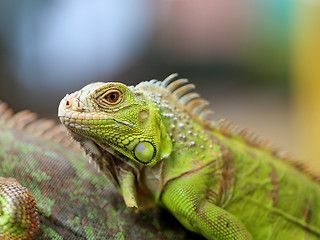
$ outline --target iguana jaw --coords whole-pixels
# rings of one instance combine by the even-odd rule
[[[112,181],[115,186],[122,194],[125,202],[128,207],[138,207],[137,199],[136,186],[137,181],[140,177],[141,166],[115,150],[108,146],[100,146],[92,140],[77,133],[71,130],[69,130],[73,139],[78,142],[83,149],[97,165],[99,170],[100,170]]]

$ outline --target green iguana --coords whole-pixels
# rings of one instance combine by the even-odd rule
[[[102,173],[98,173],[97,169],[88,160],[79,149],[79,144],[71,141],[64,126],[56,124],[54,120],[37,119],[37,116],[29,111],[25,111],[15,114],[4,103],[0,103],[0,236],[0,240],[31,239],[75,239],[176,239],[193,239],[194,235],[184,230],[176,220],[167,212],[158,208],[136,213],[134,209],[126,208],[121,198],[112,185]]]
[[[58,116],[73,136],[97,164],[102,172],[106,174],[121,193],[127,206],[141,209],[159,205],[169,210],[187,229],[200,234],[209,239],[254,239],[258,240],[275,239],[320,239],[320,190],[319,177],[308,174],[305,167],[274,147],[271,143],[254,138],[248,130],[239,130],[233,125],[225,121],[208,121],[210,112],[206,107],[208,102],[200,98],[198,94],[190,92],[195,86],[184,79],[174,80],[177,74],[173,74],[163,81],[154,80],[142,82],[136,86],[127,86],[121,83],[93,83],[63,98],[59,105]]]

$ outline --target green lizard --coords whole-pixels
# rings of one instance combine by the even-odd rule
[[[0,218],[0,240],[31,239],[66,239],[70,240],[89,239],[190,239],[194,237],[187,232],[168,214],[160,208],[155,208],[137,213],[132,209],[127,208],[122,202],[121,198],[112,185],[103,174],[98,172],[94,165],[89,163],[87,158],[83,156],[78,143],[73,143],[66,133],[65,126],[58,125],[52,120],[38,119],[36,115],[28,110],[16,114],[4,103],[0,103]]]
[[[210,112],[206,107],[208,102],[200,98],[198,94],[190,92],[195,86],[184,79],[174,80],[177,74],[173,74],[163,81],[151,80],[129,87],[120,83],[93,83],[65,97],[60,103],[58,113],[60,120],[69,130],[73,137],[97,163],[102,172],[107,175],[122,194],[127,206],[141,209],[159,205],[169,210],[187,229],[200,234],[209,239],[262,239],[320,239],[320,189],[319,178],[306,173],[306,167],[275,148],[271,143],[254,138],[247,130],[237,130],[235,126],[225,121],[208,121]]]

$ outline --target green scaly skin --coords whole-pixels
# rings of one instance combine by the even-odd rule
[[[0,177],[0,203],[0,239],[12,240],[19,239],[80,239],[191,239],[195,237],[185,231],[170,215],[158,208],[154,208],[137,214],[133,209],[126,208],[121,197],[115,190],[111,182],[91,164],[79,149],[78,144],[72,143],[66,135],[66,130],[62,125],[58,126],[51,120],[37,119],[33,113],[26,111],[12,115],[12,111],[6,108],[5,103],[0,103]],[[39,216],[37,216],[32,194],[37,203]],[[40,230],[36,225],[40,219]],[[14,176],[20,183],[12,179]]]
[[[6,240],[15,239],[31,239],[36,237],[38,233],[39,229],[39,220],[38,209],[35,201],[31,193],[25,188],[20,185],[15,179],[11,178],[4,178],[0,177],[0,220],[0,239]]]
[[[186,85],[187,79],[174,80],[175,74],[170,76],[162,82],[153,80],[129,87],[120,83],[93,83],[74,93],[66,96],[60,103],[58,114],[61,121],[70,131],[74,138],[96,162],[102,171],[107,175],[122,194],[127,206],[141,209],[156,205],[160,205],[166,208],[188,229],[200,234],[209,239],[310,239],[320,239],[320,184],[287,160],[279,158],[280,153],[266,150],[268,145],[255,143],[246,138],[247,132],[231,131],[232,126],[226,127],[224,121],[220,124],[206,120],[209,112],[203,108],[208,104],[195,94],[187,92],[195,87],[191,84]]]

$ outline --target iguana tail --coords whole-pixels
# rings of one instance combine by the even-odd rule
[[[38,234],[40,230],[39,225],[39,218],[37,205],[32,195],[27,188],[21,186],[17,180],[13,178],[4,178],[0,177],[0,239],[11,240],[20,239],[18,240],[34,239]],[[13,111],[7,108],[7,105],[0,100],[0,123],[5,122],[13,115]]]
[[[29,191],[24,187],[19,184],[18,181],[12,178],[4,178],[0,177],[0,239],[9,240],[14,240],[18,239],[21,240],[34,239],[38,235],[39,231],[39,220],[38,209],[35,200]]]

